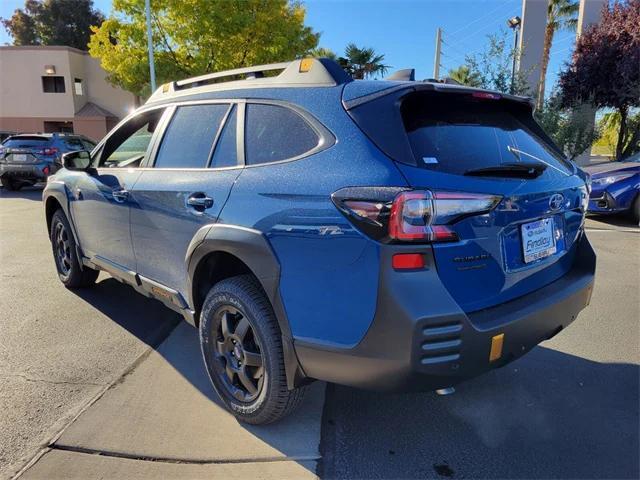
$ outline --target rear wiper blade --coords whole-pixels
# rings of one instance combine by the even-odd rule
[[[526,152],[518,149],[511,146],[507,146],[507,150],[511,153],[515,155],[520,161],[522,154],[533,159],[567,176],[571,176],[571,173],[568,173],[560,169],[540,158],[536,156]]]
[[[547,167],[545,164],[539,163],[528,163],[521,162],[517,163],[502,164],[489,167],[468,170],[464,172],[464,175],[471,176],[504,177],[513,178],[535,178],[541,175]]]

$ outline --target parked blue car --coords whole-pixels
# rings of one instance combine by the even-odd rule
[[[307,384],[316,379],[363,388],[397,391],[442,389],[508,363],[568,326],[591,299],[596,260],[583,228],[588,198],[586,175],[565,159],[535,121],[529,99],[437,82],[395,81],[354,81],[336,63],[326,59],[306,59],[285,63],[223,72],[162,85],[141,108],[123,121],[91,152],[73,152],[62,157],[65,168],[49,179],[43,198],[58,277],[68,289],[91,286],[101,269],[176,311],[199,330],[203,358],[213,385],[228,409],[242,421],[260,425],[282,418],[298,404]]]
[[[44,181],[61,167],[61,156],[67,152],[79,150],[91,150],[96,144],[84,136],[64,133],[39,133],[35,134],[14,134],[5,139],[0,146],[0,180],[4,188],[8,190],[18,190],[23,187]]]
[[[636,223],[640,222],[640,152],[620,162],[611,162],[584,168],[591,176],[592,188],[590,196],[588,212],[596,214],[607,214],[629,212]]]

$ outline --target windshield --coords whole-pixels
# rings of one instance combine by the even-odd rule
[[[518,163],[541,163],[567,174],[571,174],[572,170],[566,161],[543,140],[534,134],[532,130],[520,119],[518,114],[504,107],[504,103],[492,100],[479,100],[464,96],[422,94],[409,95],[401,105],[402,116],[412,149],[418,165],[426,169],[455,174],[464,174],[471,171]]]

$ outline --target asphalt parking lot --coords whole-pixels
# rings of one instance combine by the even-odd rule
[[[0,194],[0,478],[99,478],[301,478],[319,475],[324,478],[639,478],[640,278],[640,229],[621,217],[588,220],[589,236],[598,255],[597,279],[591,305],[570,328],[514,363],[458,387],[455,395],[440,397],[432,393],[395,395],[366,392],[316,383],[298,413],[281,423],[265,427],[240,426],[219,404],[202,367],[195,331],[163,306],[102,274],[95,289],[74,293],[63,288],[56,276],[45,228],[39,188]]]

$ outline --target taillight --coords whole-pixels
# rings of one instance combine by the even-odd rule
[[[34,153],[43,155],[47,156],[51,156],[55,155],[59,152],[58,148],[54,147],[48,147],[39,150],[35,150]]]
[[[353,187],[340,190],[332,196],[335,204],[359,229],[373,238],[385,242],[409,242],[426,243],[458,241],[457,234],[451,225],[465,217],[490,212],[499,202],[502,196],[448,191],[395,189],[391,188]]]

